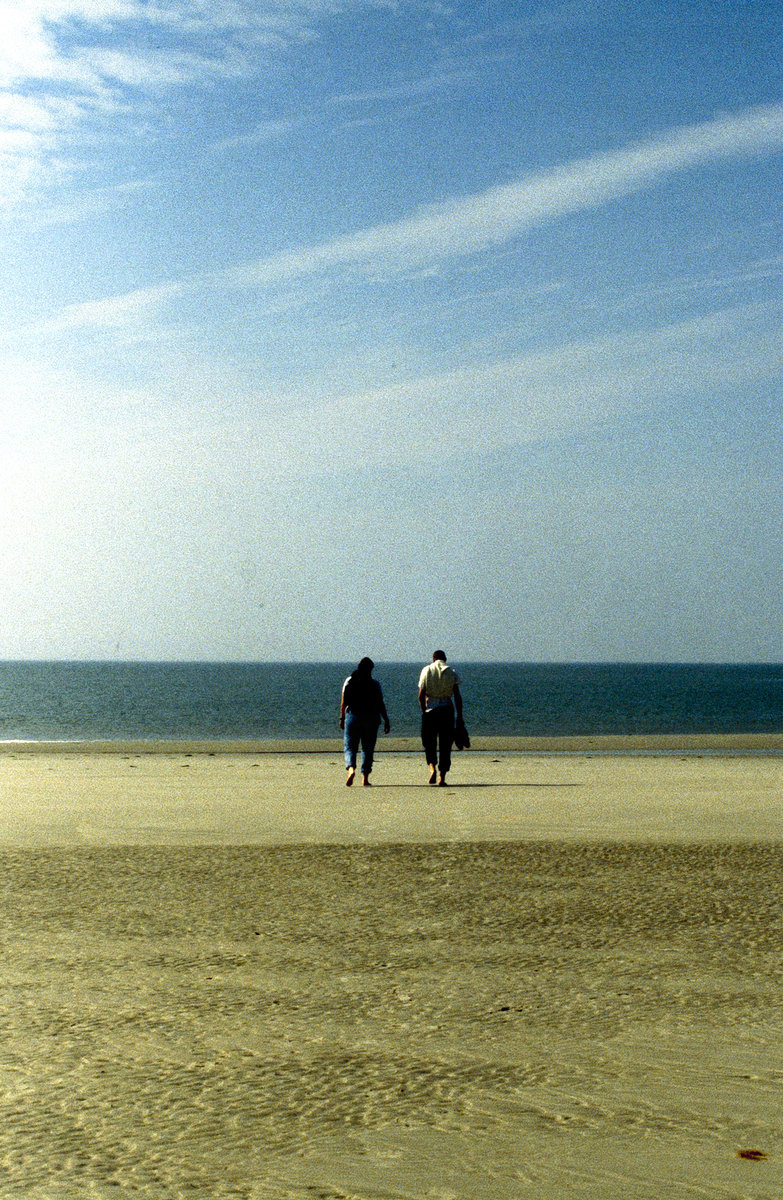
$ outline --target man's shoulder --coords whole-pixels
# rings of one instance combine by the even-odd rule
[[[455,685],[459,683],[459,677],[453,667],[446,663],[439,660],[424,666],[419,677],[419,685],[420,689],[428,683],[438,683],[444,680],[449,681]]]

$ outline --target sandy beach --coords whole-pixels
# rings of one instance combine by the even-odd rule
[[[3,746],[0,756],[0,860],[3,890],[2,1103],[0,1196],[13,1200],[95,1197],[243,1197],[247,1200],[561,1200],[565,1198],[778,1200],[783,1193],[783,1025],[780,1005],[783,933],[783,765],[775,739],[760,747],[745,742],[651,745],[543,747],[479,746],[457,758],[448,789],[427,788],[422,757],[409,746],[382,744],[372,789],[348,788],[336,746],[218,747],[205,745],[93,747]]]

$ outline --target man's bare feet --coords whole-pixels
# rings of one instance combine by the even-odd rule
[[[355,767],[350,767],[348,771],[346,779],[346,786],[351,787],[353,783],[355,776],[356,771]]]
[[[362,786],[367,787],[371,786],[370,779],[368,775],[362,775]]]
[[[445,776],[441,776],[439,780],[438,785],[440,787],[446,787],[447,785]]]
[[[437,782],[437,768],[433,765],[430,769],[430,773],[428,781],[429,785],[434,786]]]

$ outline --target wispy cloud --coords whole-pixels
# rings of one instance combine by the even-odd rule
[[[185,290],[182,285],[174,283],[143,289],[138,289],[121,295],[93,301],[87,301],[66,306],[50,319],[37,325],[34,332],[39,336],[47,336],[82,330],[124,330],[138,329],[158,318],[163,305],[181,296]]]
[[[23,81],[67,83],[101,94],[111,81],[148,85],[169,84],[202,72],[230,74],[252,68],[258,49],[298,40],[314,30],[320,17],[336,8],[329,0],[295,3],[279,0],[214,0],[208,5],[195,5],[188,0],[160,0],[152,5],[143,0],[2,0],[0,7],[0,86],[7,89]]]
[[[160,186],[160,178],[153,176],[148,178],[88,189],[70,189],[66,200],[45,204],[40,202],[28,209],[22,208],[21,213],[15,213],[15,220],[26,219],[31,227],[37,228],[68,223],[94,217],[109,210],[118,210],[144,193],[153,191]],[[31,171],[35,169],[31,163]]]
[[[210,154],[218,154],[224,151],[253,146],[258,146],[285,138],[310,123],[314,117],[309,115],[265,120],[259,122],[247,131],[223,138],[206,148]]]
[[[320,124],[337,116],[342,128],[373,124],[388,118],[391,112],[399,120],[401,109],[422,104],[431,98],[459,87],[472,79],[475,74],[472,70],[443,69],[426,75],[410,78],[396,84],[320,97],[317,105],[298,109],[294,114],[261,121],[247,131],[221,139],[208,148],[210,153],[258,145],[278,140]]]
[[[362,452],[365,462],[417,462],[437,450],[447,458],[487,453],[568,435],[594,424],[667,405],[688,404],[694,395],[736,388],[775,378],[783,368],[783,326],[779,304],[742,306],[652,329],[575,342],[479,367],[464,367],[393,387],[329,400],[324,406],[271,419],[271,428],[280,431],[276,445],[281,456],[287,439],[328,474],[336,445],[346,429],[363,428]]]
[[[38,168],[38,182],[45,185],[55,177],[57,150],[91,120],[117,119],[137,112],[148,113],[148,102],[182,86],[209,86],[217,79],[252,78],[281,48],[315,35],[321,19],[341,8],[359,7],[370,0],[215,0],[206,6],[185,0],[63,0],[0,0],[0,140],[28,138],[23,151],[5,152],[1,164],[0,201],[19,199]]]
[[[670,175],[714,163],[783,150],[783,102],[751,109],[671,131],[625,149],[601,153],[472,196],[427,207],[407,219],[378,226],[316,246],[269,257],[223,274],[222,281],[247,287],[274,284],[297,275],[343,267],[384,264],[387,269],[405,269],[447,257],[462,257],[514,239],[532,228],[572,213],[594,208],[653,186]]]
[[[259,420],[260,400],[216,377],[194,381],[188,405],[170,405],[150,391],[146,404],[139,402],[138,454],[160,465],[163,455],[175,476],[182,461],[196,477],[265,481],[266,486],[284,481],[343,478],[346,443],[361,428],[361,467],[388,476],[418,474],[436,452],[445,463],[474,462],[480,477],[483,457],[580,435],[597,425],[624,421],[631,415],[666,409],[673,428],[690,409],[696,396],[743,388],[774,377],[783,368],[783,324],[780,304],[735,307],[701,318],[601,338],[564,343],[545,352],[522,355],[487,365],[427,374],[398,386],[336,393],[325,384],[323,393],[302,399],[275,394],[263,408],[263,420]],[[111,448],[112,426],[105,433],[106,453],[122,458],[122,445]]]
[[[473,80],[474,70],[466,68],[462,69],[445,68],[420,77],[407,79],[397,84],[340,94],[330,99],[329,104],[336,107],[372,104],[390,101],[410,101],[428,97]]]
[[[128,440],[117,440],[117,412],[140,455],[160,465],[161,456],[188,463],[195,477],[237,477],[267,480],[343,476],[344,447],[356,429],[362,429],[361,461],[366,468],[386,472],[417,470],[437,451],[444,461],[470,459],[580,434],[598,423],[622,421],[629,415],[667,407],[675,425],[679,410],[689,411],[696,396],[738,390],[775,377],[783,368],[783,313],[780,304],[736,306],[705,317],[605,337],[564,343],[543,352],[514,356],[493,363],[422,375],[398,386],[342,391],[325,380],[321,392],[298,397],[274,390],[267,400],[210,357],[204,361],[204,372],[188,372],[187,403],[171,404],[171,381],[164,361],[157,379],[142,391],[102,389],[58,369],[31,375],[28,359],[3,361],[5,389],[15,400],[22,426],[29,425],[30,438],[41,439],[41,421],[32,414],[48,412],[44,425],[75,444],[83,438],[83,425],[77,421],[70,433],[68,423],[75,409],[92,414],[87,420],[101,444],[100,456],[127,457]],[[74,322],[89,316],[104,325],[133,320],[145,301],[139,292],[135,309],[117,304],[72,312]],[[113,417],[103,432],[99,414]],[[92,443],[78,454],[93,454]]]
[[[94,320],[102,326],[115,323],[114,317],[154,311],[155,305],[187,294],[223,288],[275,289],[301,278],[343,270],[372,272],[374,277],[419,269],[446,259],[459,259],[507,244],[527,231],[572,213],[598,208],[612,200],[652,187],[670,175],[713,163],[778,152],[783,148],[783,102],[677,129],[621,150],[602,153],[471,196],[424,208],[407,219],[368,228],[342,238],[269,256],[241,266],[141,290],[94,303],[72,306],[46,324],[45,331],[88,326]]]
[[[604,0],[565,0],[565,2],[539,6],[522,15],[514,15],[502,23],[469,35],[465,42],[477,44],[490,43],[501,45],[507,40],[516,45],[520,37],[541,32],[560,32],[565,28],[577,28],[597,22],[606,23],[608,18],[607,8],[611,6]]]

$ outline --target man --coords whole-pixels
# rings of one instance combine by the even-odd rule
[[[462,721],[462,701],[457,673],[447,664],[446,655],[441,649],[433,653],[432,663],[424,667],[419,677],[418,696],[422,714],[421,736],[427,763],[430,769],[428,781],[430,785],[446,786],[446,776],[451,764],[451,751],[454,740],[455,724],[455,706],[457,718]]]

